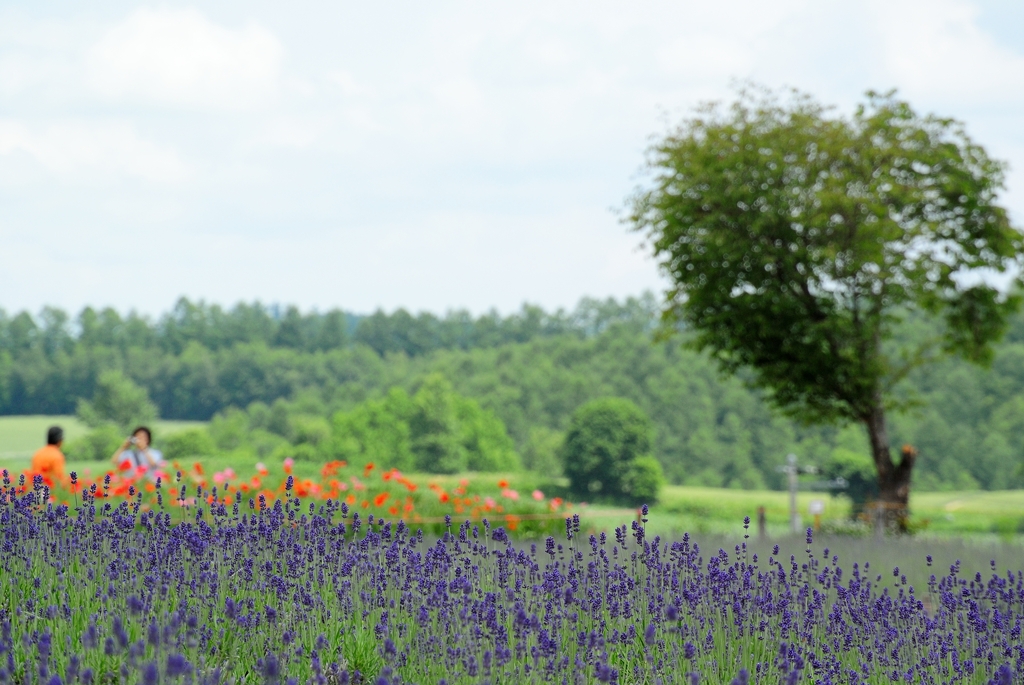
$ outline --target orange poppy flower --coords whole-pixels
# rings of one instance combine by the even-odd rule
[[[374,501],[375,506],[381,506],[389,498],[390,494],[386,492],[378,494],[375,498]]]

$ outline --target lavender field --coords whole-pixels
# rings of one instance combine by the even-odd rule
[[[566,520],[565,535],[535,543],[511,541],[503,528],[454,521],[442,538],[427,538],[404,523],[362,518],[341,503],[306,503],[292,497],[267,509],[218,503],[193,508],[187,521],[173,526],[167,512],[142,510],[141,498],[115,506],[89,495],[72,507],[50,505],[40,482],[23,492],[6,482],[0,501],[3,576],[0,587],[0,683],[531,683],[1012,683],[1024,672],[1024,576],[992,564],[988,575],[964,576],[956,564],[938,569],[925,587],[912,587],[898,568],[877,569],[835,556],[808,537],[799,556],[753,553],[739,528],[738,543],[726,549],[704,549],[686,536],[676,541],[647,537],[642,521],[618,528],[612,536],[585,534],[578,519]]]

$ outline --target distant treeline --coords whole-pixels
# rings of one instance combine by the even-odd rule
[[[226,407],[247,407],[250,403],[290,397],[303,388],[315,388],[329,395],[364,394],[358,387],[380,383],[391,364],[381,364],[381,358],[418,358],[445,348],[463,350],[494,348],[544,337],[590,338],[617,323],[634,322],[645,328],[654,324],[655,300],[650,296],[623,302],[584,299],[573,311],[548,313],[537,307],[524,306],[520,312],[504,317],[494,312],[476,317],[462,310],[440,317],[425,312],[414,316],[404,310],[360,316],[338,310],[321,313],[243,303],[229,309],[181,299],[171,311],[155,321],[133,313],[123,316],[114,310],[85,308],[73,319],[63,310],[47,307],[37,317],[24,311],[12,316],[0,309],[0,415],[74,413],[78,398],[92,398],[101,372],[117,368],[144,387],[164,418],[206,420]]]
[[[0,353],[7,352],[15,359],[34,354],[52,359],[84,348],[153,349],[178,355],[195,343],[213,352],[246,343],[307,352],[327,351],[363,344],[381,355],[400,352],[412,357],[440,349],[468,349],[523,342],[539,337],[567,334],[595,335],[616,322],[651,318],[657,303],[649,295],[622,303],[585,298],[574,310],[549,313],[537,306],[524,305],[520,312],[504,317],[495,311],[476,317],[464,310],[454,311],[441,318],[428,312],[413,315],[401,308],[390,314],[380,311],[362,316],[338,310],[304,313],[294,306],[285,307],[240,303],[229,309],[181,298],[172,310],[155,321],[132,312],[123,316],[111,307],[99,310],[87,307],[72,319],[65,311],[47,306],[36,316],[24,311],[11,315],[0,308]]]
[[[655,453],[673,482],[741,487],[783,487],[779,466],[792,451],[804,462],[822,464],[837,453],[868,453],[860,428],[806,428],[776,414],[738,378],[723,377],[705,356],[681,347],[681,339],[654,343],[658,301],[650,295],[621,302],[584,300],[573,310],[550,313],[532,306],[508,316],[453,313],[443,317],[399,311],[360,317],[337,310],[321,314],[244,303],[228,309],[183,300],[159,320],[86,308],[74,318],[52,307],[37,315],[0,313],[0,414],[73,414],[78,398],[92,398],[101,372],[116,368],[145,389],[164,419],[208,419],[229,408],[286,401],[287,414],[328,416],[386,396],[391,387],[415,394],[427,377],[440,374],[460,393],[502,420],[524,464],[542,469],[548,465],[574,410],[589,399],[608,396],[629,397],[647,413],[655,427]],[[992,370],[949,361],[912,375],[904,385],[916,407],[893,418],[894,444],[912,443],[921,451],[917,488],[1004,488],[1022,485],[1024,458],[1024,318],[1020,316],[997,351]],[[927,339],[931,329],[926,321],[910,318],[904,335]]]

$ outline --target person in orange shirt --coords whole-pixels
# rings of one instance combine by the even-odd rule
[[[63,430],[58,426],[53,426],[48,429],[47,436],[47,445],[39,450],[33,455],[31,463],[31,471],[47,477],[53,482],[57,482],[63,479],[65,466],[65,457],[60,448],[63,442]]]

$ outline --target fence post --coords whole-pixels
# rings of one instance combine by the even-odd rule
[[[790,502],[790,520],[791,532],[797,534],[801,533],[802,524],[797,505],[798,475],[797,460],[796,454],[789,454],[787,457],[787,468]]]
[[[764,506],[759,506],[757,510],[757,520],[758,534],[759,538],[763,540],[767,538],[766,521],[766,510]]]

